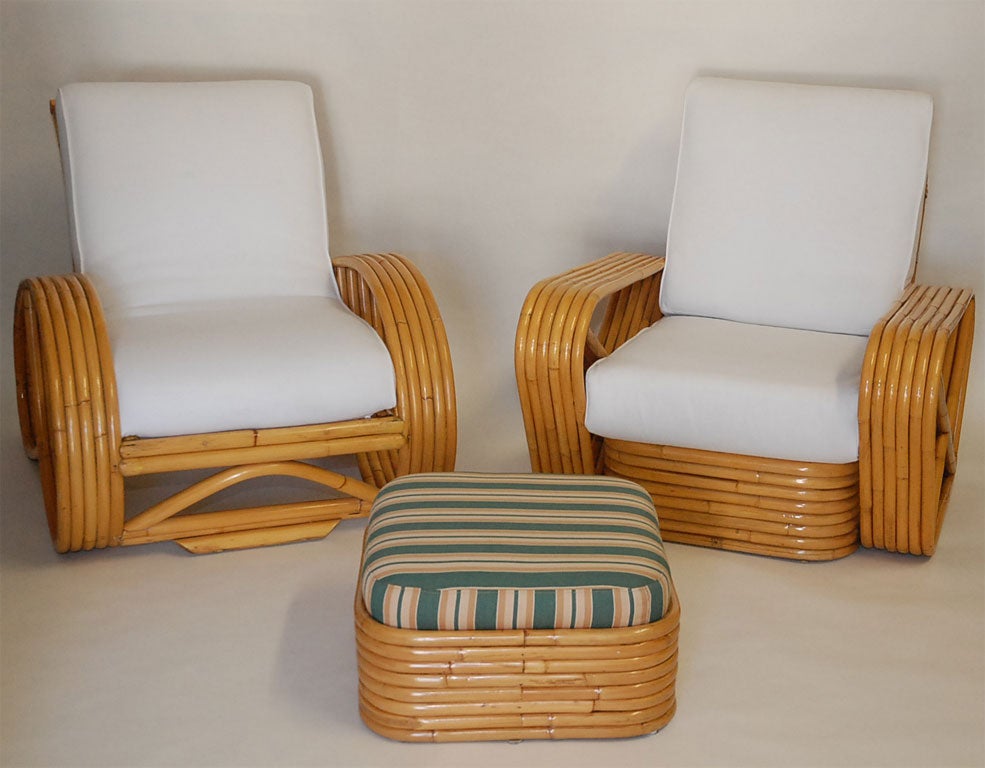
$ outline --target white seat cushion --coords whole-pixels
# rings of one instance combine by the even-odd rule
[[[270,297],[186,303],[107,312],[107,323],[115,363],[123,434],[149,437],[253,428],[292,426],[360,418],[395,405],[395,379],[390,353],[374,330],[337,299],[317,297]]]
[[[303,83],[271,81],[173,83],[81,83],[60,88],[56,101],[75,267],[92,278],[107,309],[225,298],[284,295],[338,296],[329,260],[323,169],[311,89]]]
[[[589,369],[586,377],[587,399],[586,427],[593,433],[617,439],[756,456],[814,462],[846,463],[858,460],[857,414],[861,367],[867,343],[866,337],[759,326],[706,318],[666,316]]]
[[[754,82],[700,77],[688,88],[674,197],[668,232],[667,263],[660,300],[664,314],[699,315],[759,324],[866,335],[899,296],[912,274],[926,178],[932,107],[930,96],[915,92]]]

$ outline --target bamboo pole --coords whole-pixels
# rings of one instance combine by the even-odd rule
[[[860,393],[860,472],[861,535],[862,545],[929,556],[935,551],[958,457],[954,420],[962,419],[974,323],[974,298],[969,290],[914,285],[874,328],[866,355]]]
[[[210,496],[247,480],[273,475],[295,477],[317,483],[362,500],[371,502],[379,490],[368,484],[333,471],[298,462],[274,462],[236,467],[220,472],[181,491],[132,518],[125,527],[128,533],[150,528]]]
[[[384,434],[330,440],[212,451],[204,452],[198,451],[185,454],[170,454],[120,460],[120,470],[125,477],[148,474],[235,465],[244,465],[319,458],[351,454],[359,451],[397,448],[405,444],[406,439],[403,435]]]
[[[391,352],[397,379],[397,415],[408,423],[408,442],[397,450],[360,451],[360,470],[378,486],[406,472],[448,471],[454,468],[457,439],[457,411],[450,353],[442,319],[429,287],[417,268],[399,254],[365,254],[335,259],[334,266],[343,300],[376,329]]]
[[[403,741],[463,741],[525,738],[609,738],[650,733],[666,725],[676,710],[676,685],[679,608],[675,593],[666,616],[655,623],[631,628],[428,632],[387,627],[374,621],[366,611],[359,593],[355,601],[360,714],[368,726],[381,735]]]

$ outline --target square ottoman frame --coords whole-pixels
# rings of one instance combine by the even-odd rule
[[[627,737],[651,733],[662,728],[674,716],[680,607],[671,581],[667,607],[659,621],[629,627],[599,628],[422,630],[392,627],[375,620],[365,608],[361,579],[354,603],[358,660],[360,713],[367,726],[381,735],[401,741],[420,742]]]

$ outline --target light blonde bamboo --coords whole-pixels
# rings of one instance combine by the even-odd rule
[[[69,443],[73,488],[73,507],[81,510],[81,549],[88,550],[96,545],[99,511],[97,505],[96,436],[93,422],[86,350],[79,314],[69,286],[70,281],[51,281],[50,287],[55,293],[55,299],[62,311],[64,337],[62,341],[70,367],[71,377],[66,390],[72,390],[66,406],[74,416],[74,433]]]
[[[859,462],[839,465],[787,462],[757,457],[636,444],[630,448],[592,435],[584,428],[584,371],[587,363],[611,352],[642,328],[660,318],[657,296],[660,269],[613,288],[635,256],[616,254],[536,284],[528,295],[518,322],[515,361],[518,388],[533,471],[555,472],[608,472],[636,479],[650,490],[669,523],[668,539],[797,559],[825,559],[846,555],[855,549],[848,519],[857,505],[858,535],[862,544],[917,554],[933,553],[957,464],[957,447],[967,383],[975,302],[969,291],[911,285],[894,308],[875,326],[864,358],[859,396]],[[610,296],[596,339],[589,328],[600,296]],[[789,496],[785,488],[804,488],[800,497]],[[801,524],[790,523],[796,514],[808,514]]]
[[[790,505],[782,500],[778,503],[765,503],[757,499],[754,506],[741,497],[730,497],[729,502],[700,496],[686,497],[671,486],[652,485],[650,489],[655,505],[669,514],[676,510],[683,510],[690,513],[709,514],[724,518],[730,517],[753,521],[762,521],[767,518],[775,524],[803,531],[823,530],[823,526],[838,525],[858,517],[858,498],[856,494],[838,502],[799,506],[792,512]]]
[[[99,381],[95,390],[104,422],[107,469],[108,496],[107,500],[108,508],[106,516],[108,524],[105,540],[107,546],[112,546],[122,531],[125,517],[124,480],[119,470],[121,432],[119,422],[119,411],[114,364],[104,314],[95,287],[89,278],[82,274],[75,274],[75,281],[82,291],[75,296],[78,303],[85,306],[84,314],[91,319],[98,371],[93,378]]]
[[[293,477],[310,481],[368,502],[372,502],[378,491],[375,487],[333,471],[296,461],[255,464],[230,468],[194,484],[132,518],[126,525],[127,532],[134,532],[153,527],[162,521],[185,510],[194,504],[221,491],[248,480],[274,475]]]
[[[863,370],[860,398],[860,455],[861,537],[862,545],[927,556],[934,553],[957,464],[960,427],[955,435],[955,422],[962,419],[973,333],[974,298],[968,290],[914,285],[876,326],[870,339]],[[895,429],[885,428],[891,418]]]
[[[315,440],[323,441],[346,437],[360,437],[379,434],[401,434],[404,429],[403,423],[394,417],[386,417],[325,424],[318,424],[287,428],[237,430],[222,432],[154,438],[126,437],[121,445],[121,456],[125,459],[228,450],[279,445],[287,445]]]
[[[88,281],[82,276],[68,275],[27,280],[19,287],[15,326],[15,345],[22,369],[19,394],[26,403],[20,414],[26,449],[39,458],[49,524],[56,550],[62,552],[109,545],[115,533],[114,524],[122,520],[122,511],[114,506],[121,502],[113,476],[116,471],[116,454],[109,440],[113,424],[107,413],[115,408],[115,389],[104,382],[106,377],[100,347],[103,332],[101,307],[90,304],[87,293]]]
[[[355,498],[337,498],[217,511],[174,516],[142,530],[125,529],[119,543],[126,545],[172,540],[178,540],[209,535],[305,524],[335,521],[368,515],[370,504]]]
[[[91,433],[83,436],[83,445],[90,448],[93,464],[88,474],[92,484],[91,495],[87,502],[87,508],[95,519],[95,529],[92,533],[92,546],[101,548],[110,545],[111,525],[110,517],[112,485],[110,478],[116,467],[111,456],[108,435],[108,424],[102,380],[101,363],[91,309],[81,282],[77,278],[67,282],[67,287],[76,310],[80,340],[76,340],[76,347],[84,356],[82,367],[85,373],[84,381],[86,390],[83,396],[90,425]]]
[[[805,501],[842,499],[855,493],[856,471],[849,471],[843,477],[807,478],[799,475],[785,477],[776,473],[764,473],[750,476],[746,470],[739,470],[724,461],[720,467],[704,464],[655,460],[634,451],[634,444],[627,441],[607,440],[606,462],[608,466],[618,467],[620,471],[637,474],[655,482],[674,483],[676,478],[682,475],[690,476],[693,487],[714,491],[757,497],[795,498]],[[851,470],[857,465],[853,462],[842,466]]]
[[[333,520],[257,529],[237,532],[216,533],[185,539],[177,539],[176,543],[192,554],[212,554],[222,552],[320,539],[326,537],[341,521]]]
[[[695,526],[700,526],[707,530],[715,527],[738,531],[747,531],[749,536],[760,534],[766,534],[778,537],[780,541],[788,541],[792,538],[804,541],[821,539],[826,540],[843,536],[854,538],[857,534],[858,524],[857,502],[854,509],[833,520],[826,520],[821,525],[793,522],[785,520],[765,520],[752,514],[731,515],[718,511],[695,512],[681,505],[666,506],[662,504],[657,504],[657,512],[662,522],[666,520],[668,530],[677,529],[688,523]]]
[[[47,381],[48,359],[52,354],[51,345],[43,341],[52,337],[48,328],[50,320],[46,307],[46,300],[37,280],[23,281],[19,287],[16,303],[17,316],[22,319],[20,326],[23,335],[17,333],[18,327],[15,320],[15,361],[19,359],[24,367],[18,384],[21,397],[28,407],[19,409],[23,442],[27,453],[30,457],[38,459],[46,517],[51,537],[57,551],[67,551],[67,537],[59,524],[55,453],[53,442],[58,436],[49,430],[48,412],[53,405],[50,389],[57,385]],[[21,355],[16,354],[16,346],[21,346]],[[54,418],[61,418],[56,408]]]
[[[360,468],[365,478],[379,485],[407,472],[446,471],[453,469],[457,442],[457,413],[450,355],[443,323],[430,289],[418,270],[407,260],[396,254],[366,254],[335,259],[335,269],[342,296],[351,309],[372,324],[390,349],[397,375],[397,415],[408,423],[408,432],[416,437],[397,450],[360,451]]]
[[[662,460],[683,465],[693,464],[703,467],[699,472],[710,471],[730,474],[734,471],[743,471],[752,475],[803,478],[812,485],[825,478],[838,478],[853,477],[858,473],[854,463],[840,464],[814,463],[755,456],[733,454],[727,466],[723,465],[720,452],[653,444],[632,443],[634,454],[653,460]],[[612,445],[619,445],[616,440]]]
[[[659,694],[667,688],[676,669],[677,655],[672,653],[663,662],[638,670],[590,675],[585,673],[551,674],[536,675],[531,673],[463,675],[443,674],[403,674],[382,669],[375,664],[369,663],[363,666],[360,675],[360,683],[380,694],[400,702],[442,702],[457,703],[462,700],[462,688],[468,688],[474,698],[485,702],[502,701],[556,701],[558,688],[564,691],[564,699],[605,701],[612,700],[628,701]]]
[[[594,471],[596,460],[592,438],[583,427],[585,349],[595,309],[600,302],[641,281],[655,284],[664,259],[640,254],[613,254],[597,262],[574,269],[560,276],[542,281],[531,290],[522,309],[516,335],[515,358],[517,382],[534,471],[589,473]],[[601,344],[611,351],[613,343],[600,334]],[[603,323],[603,331],[608,332],[613,323]]]
[[[52,388],[53,412],[56,407],[60,416],[50,421],[55,436],[57,471],[64,493],[59,495],[59,520],[65,520],[67,539],[66,548],[75,551],[82,549],[84,534],[84,511],[81,478],[78,413],[75,407],[75,378],[67,336],[65,315],[51,278],[41,278],[40,285],[45,295],[45,302],[49,315],[46,327],[50,334],[52,354],[46,361],[48,365],[47,380],[58,386]]]
[[[403,673],[386,670],[375,664],[366,665],[363,670],[367,676],[381,685],[394,689],[401,689],[404,695],[420,698],[431,693],[438,694],[447,689],[451,689],[453,698],[462,695],[454,689],[469,688],[478,691],[519,691],[521,696],[541,696],[540,690],[549,692],[554,688],[578,689],[582,687],[595,691],[602,688],[612,695],[619,691],[632,690],[641,686],[647,686],[671,673],[675,667],[677,660],[676,654],[671,654],[665,660],[645,669],[615,672],[611,671],[600,671],[569,673],[535,674],[530,672],[513,674],[492,674],[486,673],[462,675],[444,673],[440,674]]]
[[[387,627],[370,618],[358,593],[355,603],[360,712],[365,723],[381,736],[404,741],[461,741],[566,738],[608,738],[640,735],[661,729],[672,717],[676,708],[677,641],[680,613],[675,593],[666,617],[652,624],[632,628],[430,632]]]
[[[749,554],[806,562],[816,562],[829,561],[848,556],[858,549],[857,535],[851,543],[840,546],[834,541],[822,552],[806,548],[798,548],[795,540],[785,540],[782,545],[777,546],[762,542],[750,542],[732,539],[725,539],[705,533],[692,533],[676,531],[673,539],[678,543]]]
[[[803,560],[825,560],[843,556],[857,548],[858,534],[857,465],[823,466],[800,462],[768,461],[769,470],[750,480],[748,467],[753,457],[733,457],[729,454],[673,448],[674,461],[667,463],[661,457],[663,447],[606,439],[603,460],[606,474],[628,478],[641,484],[653,497],[665,540],[737,551]],[[781,472],[786,465],[792,473],[788,478]],[[716,467],[712,462],[716,456],[722,465]],[[685,467],[687,471],[674,471],[674,467]]]
[[[351,454],[358,451],[397,448],[406,443],[406,438],[399,434],[379,434],[362,437],[349,437],[276,445],[261,445],[251,448],[222,449],[211,451],[198,451],[182,454],[151,455],[134,458],[121,459],[120,470],[125,477],[149,474],[215,467],[319,458]]]
[[[622,643],[602,646],[545,644],[510,646],[497,645],[493,646],[458,645],[421,647],[417,646],[387,644],[368,636],[363,639],[360,650],[385,657],[400,664],[409,664],[419,671],[430,669],[437,672],[453,670],[462,665],[483,665],[501,662],[527,664],[532,661],[538,663],[604,659],[612,661],[621,660],[629,663],[629,669],[640,669],[638,662],[641,658],[649,658],[662,651],[671,651],[674,645],[667,637],[659,637],[638,643],[626,644]]]
[[[43,400],[39,391],[41,387],[37,343],[37,325],[29,290],[18,290],[15,301],[13,339],[15,381],[18,413],[23,447],[27,455],[34,460],[38,455],[38,433],[41,417],[40,412]]]

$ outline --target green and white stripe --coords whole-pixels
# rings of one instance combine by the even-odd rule
[[[368,526],[361,581],[362,594],[368,611],[376,620],[391,626],[427,630],[611,628],[651,623],[664,616],[670,593],[670,574],[651,497],[638,485],[626,480],[596,476],[463,473],[409,475],[389,483],[377,496]]]

